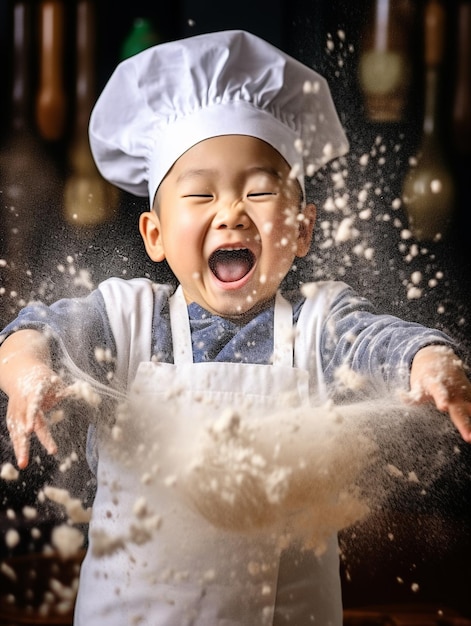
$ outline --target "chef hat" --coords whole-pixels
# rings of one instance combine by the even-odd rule
[[[151,206],[158,187],[171,167],[182,154],[201,141],[216,136],[236,134],[253,136],[267,142],[282,155],[303,187],[304,174],[311,175],[328,161],[344,154],[348,149],[348,143],[338,118],[326,80],[308,67],[261,39],[247,32],[234,30],[206,34],[154,46],[120,63],[107,83],[92,112],[89,129],[91,149],[98,168],[104,177],[119,187],[138,196],[149,195]]]

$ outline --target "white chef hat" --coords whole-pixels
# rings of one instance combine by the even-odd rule
[[[206,34],[154,46],[120,63],[109,80],[92,111],[89,130],[91,149],[98,168],[104,177],[119,187],[138,196],[149,196],[151,206],[159,185],[175,161],[190,148],[203,140],[216,136],[236,134],[253,136],[267,142],[282,155],[303,187],[304,174],[311,175],[327,162],[344,154],[348,149],[348,143],[336,112],[327,83],[318,73],[258,37],[243,31],[234,30]]]

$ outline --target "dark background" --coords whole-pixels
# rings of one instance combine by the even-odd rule
[[[376,253],[373,262],[352,256],[346,248],[322,249],[323,239],[320,227],[309,264],[299,268],[308,278],[314,267],[317,276],[345,279],[375,302],[379,309],[443,329],[459,340],[464,358],[469,358],[471,341],[471,293],[469,243],[470,155],[457,154],[450,142],[450,115],[455,67],[457,2],[446,2],[447,42],[442,91],[442,128],[445,149],[454,172],[457,197],[451,232],[443,242],[419,244],[420,254],[408,259],[398,227],[382,216],[390,216],[392,199],[399,197],[410,156],[416,153],[420,139],[423,107],[422,35],[420,17],[424,2],[415,2],[418,18],[413,34],[412,56],[415,74],[405,121],[392,124],[373,123],[367,118],[357,77],[358,56],[371,3],[367,0],[351,2],[338,0],[240,0],[226,3],[185,0],[160,4],[141,0],[118,5],[110,0],[97,1],[96,81],[98,94],[119,59],[121,46],[135,17],[149,17],[162,41],[225,28],[244,28],[267,39],[326,76],[351,143],[351,152],[346,160],[351,198],[363,187],[366,176],[380,189],[372,205],[373,217],[365,225],[365,237]],[[419,497],[414,490],[388,503],[365,524],[342,534],[344,591],[346,607],[384,603],[426,603],[454,608],[471,619],[471,547],[470,482],[471,455],[457,437],[454,443],[459,451],[446,474],[435,481],[426,496]],[[115,218],[94,228],[81,228],[67,224],[62,215],[61,187],[69,169],[67,156],[75,111],[71,103],[65,136],[57,142],[43,142],[42,149],[57,173],[57,182],[51,182],[51,199],[42,204],[31,197],[27,212],[15,221],[4,202],[0,207],[0,260],[6,253],[10,229],[30,229],[26,245],[17,259],[7,259],[8,267],[0,267],[0,282],[7,290],[0,298],[0,327],[12,318],[24,301],[36,296],[51,301],[63,295],[81,294],[81,286],[74,285],[70,274],[57,267],[86,269],[94,283],[112,275],[129,277],[147,274],[160,280],[167,275],[151,265],[145,257],[137,230],[137,216],[146,203],[122,193]],[[9,133],[11,69],[11,2],[0,0],[0,58],[7,60],[1,64],[0,139],[5,143]],[[34,501],[37,488],[55,466],[52,460],[42,459],[41,471],[25,470],[22,485],[0,485],[1,508],[20,509],[24,502]],[[74,86],[74,1],[67,4],[68,31],[64,79],[70,94]],[[413,271],[420,271],[428,279],[443,272],[436,288],[426,288],[421,298],[412,300],[407,297],[407,284]],[[358,167],[358,158],[376,145],[385,145],[389,156],[399,144],[397,155],[381,165],[373,158],[365,172]],[[322,210],[323,202],[333,189],[329,175],[317,179],[314,191],[319,209],[319,223],[333,217]],[[1,442],[2,462],[13,458],[5,432]],[[407,226],[407,217],[401,208],[392,215]],[[47,175],[46,162],[38,159],[38,172]],[[419,592],[411,591],[412,582],[419,582]],[[326,48],[328,36],[334,45],[333,51]],[[36,78],[33,61],[32,90]]]

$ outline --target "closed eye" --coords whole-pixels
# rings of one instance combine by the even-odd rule
[[[214,197],[210,194],[185,194],[185,195],[181,197],[187,198],[191,197],[202,198],[210,198]]]
[[[271,196],[275,196],[278,194],[275,192],[257,192],[255,193],[251,193],[247,194],[247,197],[252,197]]]

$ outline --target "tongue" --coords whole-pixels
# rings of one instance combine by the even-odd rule
[[[212,265],[213,272],[218,279],[224,282],[234,282],[239,280],[245,276],[250,271],[251,267],[249,259],[242,255],[238,255],[233,253],[234,254],[219,254]]]

